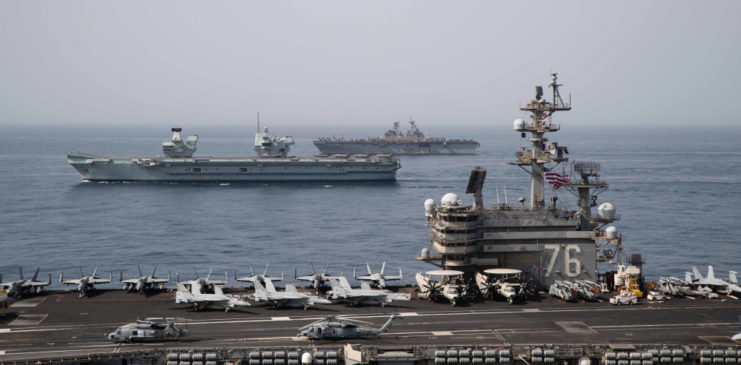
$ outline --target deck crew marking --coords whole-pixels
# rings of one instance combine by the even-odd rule
[[[271,320],[276,321],[289,321],[292,319],[289,317],[271,317]]]
[[[11,329],[9,328],[0,328],[0,333],[7,333],[11,332]]]
[[[46,297],[35,297],[37,298],[33,298],[20,301],[14,303],[14,304],[10,305],[11,308],[24,307],[36,307],[42,303],[46,300]]]
[[[437,336],[451,336],[454,334],[450,331],[434,331],[433,330],[432,335]]]
[[[562,328],[565,332],[573,334],[579,334],[586,335],[595,334],[598,332],[590,327],[585,323],[581,321],[557,321],[553,323],[555,323],[558,327]]]
[[[416,312],[402,312],[398,314],[403,317],[406,316],[416,316],[420,315]]]

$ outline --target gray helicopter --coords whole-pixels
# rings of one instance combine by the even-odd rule
[[[178,338],[187,336],[190,331],[175,326],[176,318],[172,318],[151,317],[137,320],[136,322],[127,324],[119,327],[114,331],[105,335],[106,338],[115,342],[135,342],[161,340],[168,338]]]
[[[333,340],[363,337],[379,337],[381,333],[389,332],[394,320],[403,318],[393,313],[381,328],[362,326],[359,324],[372,324],[372,323],[331,315],[321,320],[309,324],[299,329],[297,337],[306,337],[311,340],[315,340],[324,339]]]

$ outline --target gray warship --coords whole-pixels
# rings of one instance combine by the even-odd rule
[[[313,142],[320,152],[326,154],[353,154],[358,153],[371,154],[386,153],[412,155],[466,155],[475,154],[477,149],[480,145],[477,141],[470,139],[429,138],[417,128],[415,121],[410,120],[410,129],[406,131],[401,131],[399,122],[394,122],[394,127],[386,132],[383,137],[356,139],[321,137]]]
[[[67,154],[68,163],[78,171],[84,181],[107,182],[247,182],[272,181],[395,181],[396,172],[402,165],[389,154],[379,154],[372,156],[365,154],[336,154],[332,156],[296,157],[288,155],[295,142],[291,136],[278,138],[271,136],[266,127],[263,131],[258,128],[253,149],[259,154],[254,157],[194,157],[198,135],[189,136],[185,140],[181,135],[182,128],[172,128],[172,139],[162,143],[164,157],[126,158],[115,158],[80,152],[72,152]]]
[[[473,195],[473,205],[463,206],[455,193],[445,194],[439,203],[429,198],[424,205],[431,238],[430,248],[424,248],[417,258],[447,269],[460,270],[471,276],[478,270],[501,267],[519,269],[540,288],[546,288],[557,280],[598,280],[598,262],[622,264],[621,236],[611,224],[620,219],[610,202],[597,206],[597,195],[608,188],[608,182],[599,176],[600,163],[592,161],[575,161],[568,164],[568,148],[555,142],[547,144],[546,133],[557,132],[561,127],[552,121],[554,112],[571,110],[571,102],[564,102],[559,92],[558,76],[554,72],[549,86],[552,90],[552,101],[545,100],[542,86],[536,86],[534,99],[520,109],[530,113],[530,121],[516,119],[513,128],[531,143],[531,147],[515,152],[515,160],[508,163],[521,168],[531,176],[530,198],[519,198],[518,204],[512,205],[506,201],[487,207],[483,204],[482,188],[487,171],[479,166],[472,169],[465,193]],[[547,203],[545,193],[545,183],[552,184],[554,189],[563,188],[576,196],[578,210],[570,210],[553,195]],[[630,259],[640,266],[640,256]],[[596,215],[592,213],[592,207],[598,207]]]

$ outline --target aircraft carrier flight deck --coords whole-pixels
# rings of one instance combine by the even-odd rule
[[[643,302],[630,306],[614,306],[607,303],[567,303],[543,294],[539,300],[520,305],[510,305],[502,301],[480,301],[457,307],[418,299],[381,306],[318,305],[309,309],[275,309],[263,306],[246,307],[225,311],[196,311],[191,307],[174,303],[175,292],[165,291],[142,295],[114,290],[104,290],[81,299],[76,292],[52,291],[40,296],[19,300],[11,304],[0,326],[0,362],[52,359],[59,361],[82,362],[128,356],[154,359],[168,352],[198,353],[212,351],[223,361],[231,354],[247,354],[248,349],[316,350],[324,348],[340,350],[349,343],[375,349],[416,351],[418,362],[420,349],[481,348],[520,349],[535,346],[603,346],[602,354],[612,348],[679,346],[686,352],[703,349],[741,349],[730,337],[738,331],[741,302],[730,297],[717,300],[676,298],[660,303]],[[395,323],[391,331],[378,338],[310,341],[296,337],[298,328],[329,315],[340,315],[381,325],[392,312],[404,317]],[[177,317],[179,326],[189,328],[190,336],[175,341],[119,344],[105,339],[104,334],[125,323],[151,316]]]

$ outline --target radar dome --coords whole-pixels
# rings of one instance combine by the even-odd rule
[[[441,201],[441,205],[447,207],[454,207],[459,206],[460,202],[457,195],[454,193],[447,193],[442,197]]]
[[[598,206],[597,211],[600,217],[606,219],[612,219],[615,217],[615,213],[616,209],[615,209],[614,205],[608,202],[606,202]]]
[[[519,131],[523,131],[525,128],[525,121],[522,119],[517,119],[513,122],[513,126],[514,130]]]
[[[617,238],[617,229],[615,226],[611,226],[606,228],[605,232],[608,239],[613,239]]]
[[[425,259],[429,259],[430,257],[429,249],[427,248],[423,248],[420,254],[421,258]]]
[[[429,216],[432,215],[435,205],[435,203],[434,199],[427,199],[426,201],[425,199],[424,205],[425,215]]]

